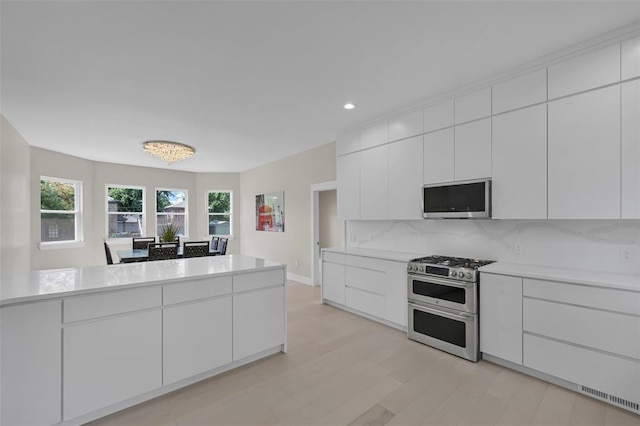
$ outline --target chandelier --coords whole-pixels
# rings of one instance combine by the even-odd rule
[[[168,141],[156,140],[143,142],[143,147],[146,152],[164,161],[170,165],[178,161],[192,157],[196,150],[190,146],[181,143]]]

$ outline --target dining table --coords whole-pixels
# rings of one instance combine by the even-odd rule
[[[124,249],[115,251],[120,259],[121,263],[128,263],[146,261],[148,260],[148,249]],[[207,256],[214,256],[221,255],[221,252],[217,250],[209,250]],[[183,247],[179,247],[177,257],[182,259],[183,255]]]

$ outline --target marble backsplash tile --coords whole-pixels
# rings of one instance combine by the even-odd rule
[[[404,221],[347,221],[345,240],[348,247],[370,248],[431,254],[436,254],[497,260],[511,263],[530,264],[598,271],[640,274],[640,220],[408,220]],[[623,260],[623,252],[631,254],[631,260]]]

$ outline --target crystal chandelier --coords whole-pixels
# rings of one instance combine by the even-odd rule
[[[192,157],[196,150],[190,146],[180,143],[168,141],[156,140],[143,142],[143,147],[145,151],[171,165],[176,162],[182,160]]]

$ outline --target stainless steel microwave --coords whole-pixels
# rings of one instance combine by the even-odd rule
[[[442,183],[423,185],[423,218],[491,218],[491,179],[479,179],[473,180]]]

